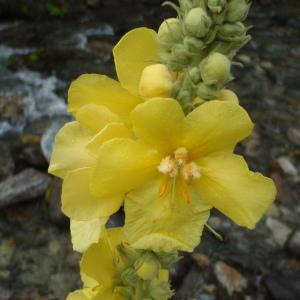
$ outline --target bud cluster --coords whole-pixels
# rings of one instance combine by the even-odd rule
[[[251,4],[248,0],[179,0],[179,6],[167,1],[165,4],[172,6],[178,13],[178,17],[165,20],[161,25],[158,32],[158,38],[163,50],[160,57],[162,64],[164,64],[172,71],[178,74],[177,81],[174,85],[173,92],[173,96],[183,104],[188,105],[197,97],[199,97],[207,100],[216,98],[225,84],[232,80],[231,71],[232,60],[238,50],[250,40],[250,36],[247,34],[248,28],[242,22],[246,18]]]
[[[156,253],[152,251],[140,250],[135,249],[126,244],[122,244],[118,246],[116,255],[115,264],[118,271],[118,275],[116,279],[116,285],[114,292],[122,296],[123,299],[130,300],[137,299],[146,300],[150,299],[165,300],[170,298],[173,293],[170,287],[170,283],[168,281],[168,271],[171,265],[179,259],[177,253]]]

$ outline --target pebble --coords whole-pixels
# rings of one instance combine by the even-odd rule
[[[10,263],[12,257],[16,247],[16,242],[14,238],[7,238],[0,242],[0,269],[4,269],[8,267]]]
[[[275,160],[275,163],[279,168],[285,175],[293,176],[297,176],[298,175],[298,171],[294,165],[288,157],[284,157],[284,156]]]
[[[7,300],[11,299],[12,293],[13,295],[12,291],[1,285],[0,286],[0,300]]]
[[[292,229],[291,229],[285,224],[278,220],[274,218],[268,217],[266,221],[266,224],[272,233],[273,238],[278,245],[282,247],[284,246],[289,237],[292,232]]]
[[[66,225],[67,223],[67,217],[62,213],[61,206],[61,196],[62,184],[62,180],[58,178],[55,178],[52,182],[50,187],[49,192],[47,195],[47,199],[49,207],[49,217],[52,222],[58,225]]]
[[[210,260],[208,256],[204,254],[200,253],[193,253],[192,257],[195,262],[197,266],[200,270],[206,269],[209,265],[210,264]]]
[[[238,272],[237,270],[232,267],[221,261],[217,261],[215,265],[214,272],[217,278],[220,283],[227,291],[230,296],[235,292],[240,292],[247,287],[248,283],[245,277]]]
[[[290,251],[290,252],[299,257],[300,257],[300,230],[297,230],[292,236],[289,241],[288,244],[288,248]]]
[[[300,146],[300,129],[298,128],[291,128],[288,130],[288,134],[287,134],[290,141],[291,141],[295,144],[299,146]]]
[[[0,142],[0,181],[7,178],[9,176],[13,174],[15,166],[14,160],[11,153],[9,146],[5,143],[4,142]]]
[[[242,143],[242,144],[245,148],[245,153],[246,155],[251,157],[255,157],[259,156],[262,152],[262,144],[259,136],[255,131],[251,136],[245,139]]]
[[[17,203],[31,200],[40,196],[44,195],[51,181],[51,177],[38,171],[34,169],[28,168],[14,176],[8,178],[4,181],[0,183],[0,208]]]

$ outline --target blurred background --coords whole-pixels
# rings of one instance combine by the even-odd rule
[[[147,26],[157,29],[164,18],[175,15],[170,9],[160,7],[161,1],[157,0],[0,0],[0,300],[63,300],[68,292],[80,286],[78,266],[80,255],[71,250],[68,222],[60,211],[60,181],[46,174],[54,136],[58,129],[71,118],[66,112],[66,96],[69,83],[80,74],[92,72],[115,76],[111,52],[113,46],[126,31],[138,26]],[[224,242],[220,242],[209,232],[205,232],[201,244],[193,254],[187,255],[172,270],[172,282],[176,292],[175,300],[198,300],[253,299],[300,300],[300,174],[300,0],[255,0],[247,23],[255,25],[251,32],[253,39],[239,54],[236,59],[245,67],[235,67],[233,72],[236,79],[230,86],[238,93],[242,105],[248,110],[256,125],[253,135],[239,145],[237,152],[244,154],[252,169],[261,171],[274,179],[278,189],[278,198],[254,232],[238,227],[217,213],[213,214],[209,222],[224,238]],[[121,218],[116,215],[111,224],[119,224]]]

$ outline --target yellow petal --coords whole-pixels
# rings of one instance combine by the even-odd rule
[[[83,292],[83,290],[79,290],[75,291],[71,293],[67,296],[66,300],[89,300],[89,298],[87,298]]]
[[[154,176],[157,172],[156,166],[159,164],[161,158],[158,156],[156,151],[138,142],[124,138],[116,138],[103,144],[98,151],[98,159],[91,183],[91,189],[94,194],[103,197],[110,197],[116,193],[123,194],[142,184]]]
[[[112,286],[111,285],[117,270],[115,268],[113,257],[115,250],[116,246],[122,242],[122,234],[120,228],[115,228],[107,230],[107,236],[103,235],[103,236],[98,243],[91,246],[84,254],[80,263],[81,271],[84,275],[94,279],[100,284],[106,287]]]
[[[222,89],[219,94],[217,98],[220,100],[226,101],[230,101],[235,103],[238,104],[239,104],[239,100],[237,95],[232,91],[228,89]]]
[[[172,187],[170,186],[167,194],[163,197],[158,196],[162,178],[158,178],[135,190],[128,194],[125,201],[125,213],[126,217],[124,230],[124,234],[132,246],[136,248],[147,249],[151,249],[158,252],[163,251],[167,252],[176,250],[191,251],[199,244],[203,227],[208,218],[211,206],[204,204],[198,200],[198,195],[192,190],[189,191],[191,200],[189,205],[184,200],[177,182],[173,199],[172,194]]]
[[[184,121],[184,114],[178,102],[172,99],[163,99],[155,98],[139,105],[134,109],[131,115],[134,130],[137,136],[145,142],[154,147],[164,154],[169,154],[181,146],[181,134]]]
[[[250,119],[248,114],[242,107],[231,102],[219,101],[209,101],[198,107],[186,117],[185,124],[185,129],[183,141],[184,146],[189,149],[193,149],[193,154],[197,157],[218,151],[232,151],[236,144],[250,134],[253,128],[253,124]]]
[[[87,221],[112,215],[114,213],[119,210],[122,204],[123,200],[122,195],[114,193],[109,197],[102,198],[94,197],[90,192],[89,186],[91,181],[92,169],[90,168],[82,168],[73,171],[68,174],[65,179],[63,184],[62,193],[62,211],[69,217],[74,220],[81,221]]]
[[[128,138],[132,138],[133,134],[124,124],[120,123],[111,123],[109,124],[108,124],[91,140],[87,146],[88,150],[95,155],[96,155],[98,150],[103,143],[113,138],[123,138],[121,137]]]
[[[102,230],[108,219],[107,217],[100,219],[96,219],[89,221],[76,221],[71,219],[70,224],[70,228],[73,247],[74,251],[81,252],[81,253],[85,251],[93,244],[97,243],[99,240]]]
[[[68,123],[60,130],[56,136],[55,141],[53,152],[51,158],[49,169],[49,173],[59,177],[64,178],[67,174],[69,172],[78,168],[87,167],[92,165],[94,161],[94,157],[87,151],[86,146],[91,139],[92,139],[93,135],[89,130],[85,129],[76,121]]]
[[[197,161],[202,175],[200,179],[194,181],[195,187],[202,199],[209,203],[238,224],[253,229],[275,198],[276,194],[276,190],[272,180],[257,173],[249,171],[246,163],[241,156],[228,153],[219,153],[208,156]]]
[[[84,105],[93,103],[97,105],[101,105],[107,107],[111,111],[117,114],[122,120],[127,121],[130,111],[142,100],[130,94],[127,90],[123,89],[118,82],[104,75],[92,74],[83,74],[71,84],[68,94],[69,111],[75,114]]]
[[[84,106],[83,106],[77,111],[76,116],[77,121],[83,126],[87,128],[96,133],[97,133],[102,129],[108,124],[111,122],[121,122],[121,119],[114,113],[110,111],[107,107],[94,104],[88,104]]]
[[[159,51],[159,46],[156,40],[156,32],[147,28],[137,28],[125,34],[115,47],[113,51],[116,69],[119,80],[122,86],[133,94],[138,96],[138,88],[142,72],[145,67],[159,61],[158,53]]]

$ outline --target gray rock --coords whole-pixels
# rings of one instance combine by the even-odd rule
[[[288,157],[281,157],[277,159],[276,160],[276,164],[277,162],[278,166],[282,172],[286,175],[292,176],[296,176],[298,175],[298,171],[297,169]]]
[[[9,300],[11,297],[13,293],[13,292],[5,287],[0,285],[0,300]]]
[[[300,230],[297,230],[292,236],[288,243],[288,247],[291,252],[292,253],[297,256],[300,257]]]
[[[66,216],[62,213],[61,208],[61,198],[62,184],[62,180],[56,177],[53,181],[49,190],[48,199],[47,198],[49,205],[49,216],[51,221],[58,225],[64,225],[68,224]]]
[[[49,185],[51,180],[50,176],[44,174],[34,169],[26,169],[20,173],[12,177],[11,177],[0,183],[0,208],[13,204],[26,201],[31,200],[38,197],[43,195],[47,189]]]
[[[292,232],[292,231],[288,226],[276,219],[272,218],[269,217],[266,222],[267,227],[269,228],[273,235],[273,238],[278,245],[282,247],[284,246],[289,237]]]
[[[13,174],[13,173],[15,166],[13,158],[9,147],[6,143],[2,142],[0,142],[0,180],[2,180]]]
[[[221,261],[218,261],[215,265],[214,271],[217,278],[220,283],[227,291],[230,296],[235,292],[240,292],[244,290],[248,285],[247,279],[242,275],[235,269],[232,267]]]

